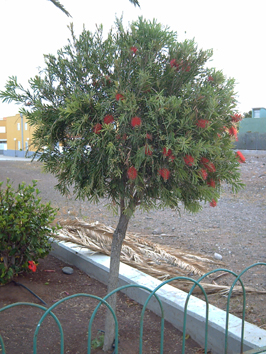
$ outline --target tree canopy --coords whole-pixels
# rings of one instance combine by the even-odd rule
[[[122,198],[132,213],[137,204],[146,209],[168,206],[176,209],[180,200],[188,210],[199,211],[201,201],[218,200],[221,182],[226,181],[236,189],[240,186],[238,160],[232,149],[232,137],[235,133],[232,117],[235,113],[234,80],[225,78],[222,72],[204,67],[211,55],[211,51],[198,50],[194,41],[177,42],[176,34],[156,23],[141,19],[131,25],[129,30],[124,29],[121,21],[117,21],[117,31],[104,39],[101,26],[94,33],[84,30],[78,39],[70,26],[72,38],[66,46],[58,51],[57,56],[45,55],[46,68],[40,74],[29,81],[31,89],[23,89],[14,77],[10,79],[1,95],[5,101],[14,100],[25,104],[23,112],[35,127],[34,142],[47,170],[55,174],[59,182],[57,186],[62,193],[67,193],[69,186],[73,184],[78,197],[96,201],[100,198],[107,197],[113,205],[119,206]],[[63,146],[63,153],[59,148],[59,144]],[[209,189],[211,183],[216,186]]]
[[[191,212],[199,211],[203,202],[209,202],[212,207],[216,206],[223,182],[230,184],[235,192],[242,187],[238,163],[244,161],[243,154],[234,152],[232,143],[237,135],[237,125],[241,117],[236,111],[236,104],[233,79],[227,79],[221,71],[206,66],[212,55],[212,50],[199,50],[193,40],[179,42],[175,33],[155,21],[148,21],[140,18],[125,29],[121,20],[116,20],[116,28],[104,39],[102,25],[93,33],[84,29],[78,38],[70,25],[71,38],[66,46],[59,50],[56,55],[45,55],[45,66],[38,75],[29,80],[29,88],[23,88],[18,82],[16,77],[11,77],[7,83],[5,91],[0,92],[0,98],[7,102],[14,101],[24,105],[21,111],[35,128],[33,141],[46,170],[54,174],[58,181],[57,188],[66,195],[72,185],[77,197],[97,202],[101,198],[107,198],[111,207],[120,211],[120,218],[113,237],[108,293],[117,286],[120,251],[129,220],[137,207],[145,209],[169,207],[178,210],[181,202]],[[105,331],[112,327],[108,324]],[[110,349],[106,343],[105,349]]]

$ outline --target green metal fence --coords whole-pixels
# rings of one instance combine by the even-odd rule
[[[164,353],[164,326],[165,318],[163,305],[157,293],[163,286],[177,280],[184,280],[192,282],[192,286],[187,296],[184,309],[183,324],[182,354],[186,351],[186,340],[187,314],[189,301],[195,287],[199,287],[204,297],[206,304],[205,329],[205,338],[204,353],[208,352],[208,332],[209,310],[209,302],[206,292],[200,283],[204,279],[208,276],[217,272],[227,272],[235,277],[228,294],[227,301],[224,350],[222,353],[228,354],[229,309],[230,301],[235,285],[240,282],[242,289],[243,306],[242,313],[242,319],[241,338],[239,344],[239,349],[238,353],[252,354],[261,353],[266,353],[266,347],[258,348],[244,352],[243,347],[245,328],[246,296],[246,291],[241,278],[249,269],[259,266],[266,266],[266,263],[260,262],[252,265],[243,270],[239,275],[229,270],[220,268],[207,273],[197,280],[190,278],[181,276],[170,279],[163,282],[153,290],[146,287],[134,284],[130,285],[126,285],[118,288],[103,298],[88,294],[81,293],[65,297],[64,299],[58,301],[49,308],[33,303],[19,302],[4,307],[0,309],[0,313],[8,309],[14,308],[17,306],[26,306],[35,307],[42,310],[43,314],[40,319],[36,327],[33,337],[33,354],[37,354],[37,342],[38,334],[43,322],[47,316],[51,316],[58,327],[60,334],[60,354],[64,354],[64,334],[62,326],[56,315],[52,312],[61,304],[73,298],[82,297],[92,298],[98,301],[98,305],[95,308],[90,318],[88,325],[87,352],[89,354],[91,353],[91,345],[92,339],[91,337],[93,321],[100,307],[104,306],[111,311],[115,324],[115,345],[114,354],[119,354],[119,343],[118,339],[119,333],[119,323],[113,310],[107,302],[109,297],[116,292],[125,290],[129,288],[138,288],[147,291],[147,299],[143,306],[140,321],[140,326],[139,353],[143,354],[143,331],[144,315],[148,305],[152,298],[155,298],[158,303],[160,310],[161,323],[160,340],[160,354]],[[3,354],[13,354],[6,352],[4,341],[0,333],[0,352]],[[0,325],[4,325],[1,321],[0,316]]]

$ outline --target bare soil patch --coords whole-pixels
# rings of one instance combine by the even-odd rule
[[[67,265],[65,263],[49,255],[49,256],[39,262],[36,273],[28,273],[22,274],[15,278],[16,282],[24,285],[36,294],[47,304],[47,308],[53,305],[57,301],[71,295],[82,293],[91,294],[103,298],[106,294],[106,286],[87,275],[75,267],[73,275],[65,275],[61,269]],[[76,297],[63,303],[53,311],[62,324],[65,340],[65,354],[82,354],[87,353],[87,337],[89,321],[93,311],[98,304],[97,300],[86,297]],[[0,333],[3,337],[7,354],[27,354],[32,353],[34,332],[37,324],[43,314],[42,310],[25,306],[20,306],[0,312]],[[119,330],[119,354],[135,354],[139,352],[139,328],[142,306],[120,292],[118,296],[117,315]],[[37,350],[38,354],[60,354],[60,340],[59,331],[53,320],[49,317],[42,324],[38,335]],[[160,318],[150,311],[146,309],[144,319],[143,346],[143,354],[149,354],[159,353],[160,341]],[[13,283],[0,287],[0,308],[9,304],[19,302],[32,302],[44,306],[40,301],[26,289]],[[164,348],[164,353],[180,353],[182,346],[182,333],[168,323],[165,323]],[[101,307],[98,312],[93,323],[92,334],[92,339],[96,338],[98,331],[104,329],[105,309]],[[199,346],[189,337],[186,341],[186,354],[201,353]],[[104,353],[99,349],[92,349],[93,354]]]

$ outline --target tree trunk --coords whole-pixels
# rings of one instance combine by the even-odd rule
[[[110,269],[107,292],[109,293],[114,290],[118,287],[118,282],[120,261],[120,257],[122,246],[123,240],[124,240],[128,224],[130,217],[123,214],[123,211],[121,211],[120,218],[116,230],[114,231],[111,249],[110,265]],[[115,338],[115,326],[112,314],[108,309],[106,313],[105,326],[105,333],[103,350],[106,351],[111,349]],[[116,313],[116,302],[117,296],[115,294],[108,298],[108,302]]]

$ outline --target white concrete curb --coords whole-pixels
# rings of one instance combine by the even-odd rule
[[[53,242],[51,254],[71,265],[74,265],[92,277],[107,285],[110,260],[108,256],[97,254],[93,254],[89,250],[68,242]],[[160,298],[162,302],[166,320],[182,331],[183,325],[184,306],[188,294],[167,284],[160,289],[156,293]],[[205,342],[205,319],[206,309],[205,302],[191,295],[189,302],[187,317],[186,333],[200,345],[204,348]],[[209,304],[208,345],[208,349],[212,350],[212,354],[219,354],[225,352],[225,330],[226,312],[219,309]],[[120,267],[119,286],[130,284],[137,284],[145,286],[152,290],[162,282],[144,273],[121,262]],[[245,321],[244,350],[245,351],[266,346],[266,331]],[[241,323],[241,319],[229,314],[228,354],[240,353]],[[142,289],[136,288],[130,288],[124,291],[129,297],[143,305],[148,297],[148,292]],[[160,310],[156,299],[152,298],[147,307],[160,316]]]

